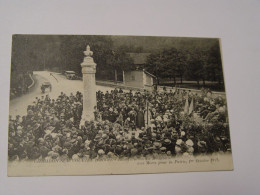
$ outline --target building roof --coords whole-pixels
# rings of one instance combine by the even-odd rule
[[[152,74],[145,70],[142,71],[146,74],[147,74],[152,77],[156,78],[156,76]]]
[[[134,70],[124,71],[125,73],[129,72],[127,73],[134,72],[143,72],[148,75],[154,78],[158,78],[156,76],[150,73],[144,69],[142,70]]]
[[[67,73],[71,74],[75,74],[75,71],[64,71]]]
[[[149,53],[126,53],[129,54],[132,59],[133,59],[134,63],[134,64],[139,65],[137,64],[141,65],[139,64],[145,64],[148,56],[151,54]]]

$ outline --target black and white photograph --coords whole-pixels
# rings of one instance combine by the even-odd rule
[[[8,176],[62,175],[124,174],[198,171],[233,170],[230,132],[221,51],[221,40],[217,38],[203,38],[144,36],[74,35],[40,35],[18,34],[12,36],[12,54],[11,63],[8,150]]]
[[[55,0],[49,1],[21,0],[0,0],[0,101],[1,105],[0,120],[0,195],[68,195],[72,194],[109,195],[159,195],[176,194],[180,195],[259,194],[259,163],[260,133],[259,129],[260,93],[260,41],[259,36],[260,0],[241,1],[233,0],[226,1],[192,0],[126,0]]]

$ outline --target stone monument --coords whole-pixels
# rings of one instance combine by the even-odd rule
[[[96,68],[96,64],[93,59],[92,57],[93,53],[90,49],[90,48],[89,44],[86,48],[86,51],[84,51],[85,57],[84,56],[84,61],[81,63],[83,80],[83,108],[82,117],[80,125],[84,125],[85,121],[89,121],[94,120],[94,108],[96,105],[96,82],[95,78]]]

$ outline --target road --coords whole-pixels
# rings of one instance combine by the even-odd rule
[[[51,99],[55,99],[59,96],[61,92],[63,92],[68,95],[71,93],[75,94],[78,91],[83,92],[83,82],[80,80],[69,80],[63,75],[62,74],[45,71],[34,71],[35,85],[31,88],[29,93],[26,94],[16,98],[10,101],[9,109],[9,113],[13,118],[17,115],[23,116],[26,115],[27,111],[27,106],[31,104],[32,104],[36,97],[40,98],[43,94],[44,95],[49,95]],[[41,85],[41,84],[46,81],[51,82],[52,86],[52,91],[49,91],[49,89],[46,89],[46,93],[42,94],[40,89]],[[114,88],[103,86],[97,85],[95,90],[107,91],[114,89]]]

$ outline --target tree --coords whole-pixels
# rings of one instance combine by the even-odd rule
[[[174,84],[176,84],[177,68],[176,63],[177,53],[177,49],[173,48],[172,48],[168,50],[163,50],[161,61],[162,60],[163,67],[162,65],[162,74],[164,74],[166,78],[172,79],[174,80]]]
[[[181,77],[181,83],[183,77],[186,63],[185,59],[186,59],[184,54],[180,51],[179,51],[175,48],[171,48],[169,49],[165,49],[161,52],[154,53],[150,55],[147,61],[146,68],[150,71],[158,77],[156,78],[167,78],[172,79],[174,80],[174,84],[176,84],[176,77],[179,76]]]
[[[190,54],[188,62],[188,65],[186,67],[186,77],[192,80],[193,80],[197,81],[197,85],[199,89],[199,81],[201,80],[203,72],[202,67],[203,69],[203,64],[201,60],[201,54],[199,50],[196,50],[191,53]]]
[[[224,84],[222,83],[224,79],[223,76],[223,72],[221,59],[220,52],[220,48],[218,43],[217,43],[211,47],[208,53],[209,53],[208,64],[208,70],[209,80],[218,81],[219,87],[224,87]]]
[[[131,57],[129,55],[128,56],[124,50],[117,49],[119,50],[111,50],[110,55],[107,56],[107,60],[106,61],[109,67],[113,69],[115,77],[114,78],[115,82],[119,81],[118,80],[118,72],[122,73],[122,71],[127,71],[135,68],[131,66],[133,66],[133,61]]]
[[[223,77],[222,67],[221,60],[219,44],[220,43],[216,42],[213,45],[205,47],[202,49],[195,49],[190,52],[190,57],[187,61],[188,65],[187,67],[186,74],[187,78],[192,79],[197,81],[198,86],[199,88],[199,81],[202,80],[203,82],[203,86],[205,86],[205,81],[214,81],[218,80],[219,84],[219,88],[223,88],[224,86],[222,85]]]
[[[159,79],[165,75],[165,66],[164,66],[165,64],[162,59],[163,59],[162,53],[156,52],[157,53],[153,53],[148,56],[147,61],[145,67],[148,71],[154,74],[157,78],[157,83],[159,86],[160,82]]]
[[[185,71],[186,71],[187,66],[187,62],[188,56],[187,51],[183,50],[177,50],[175,56],[175,58],[173,59],[175,62],[175,68],[178,75],[181,79],[181,84],[182,84]]]

